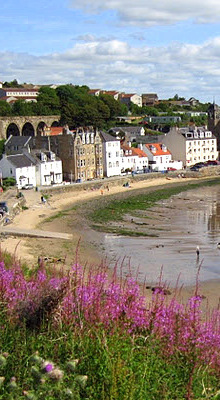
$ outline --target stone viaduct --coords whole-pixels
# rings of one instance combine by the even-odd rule
[[[27,116],[21,117],[23,116],[13,117],[0,117],[0,139],[7,139],[10,135],[19,136],[35,136],[46,127],[59,126],[59,121],[60,117],[58,114],[54,116]]]

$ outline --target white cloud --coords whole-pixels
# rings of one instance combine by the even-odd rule
[[[92,88],[114,89],[123,91],[140,93],[149,92],[157,92],[160,98],[167,98],[177,93],[187,98],[194,96],[203,101],[212,101],[220,84],[220,36],[199,45],[174,43],[168,46],[158,47],[132,47],[128,43],[117,40],[101,41],[93,40],[90,36],[89,41],[77,43],[69,50],[62,53],[54,53],[43,56],[34,56],[26,53],[0,52],[1,66],[0,76],[2,81],[17,79],[21,82],[44,83],[71,83],[81,85],[85,84]]]
[[[220,4],[219,0],[180,0],[176,1],[170,0],[158,0],[154,1],[146,0],[109,0],[105,2],[102,0],[77,0],[71,0],[71,6],[80,9],[88,13],[99,13],[108,10],[112,10],[116,11],[120,21],[124,24],[148,26],[159,25],[168,25],[191,19],[198,23],[205,23],[216,22],[220,20]]]

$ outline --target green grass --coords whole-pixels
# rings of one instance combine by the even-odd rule
[[[177,400],[185,400],[187,396],[187,387],[192,371],[190,359],[182,355],[166,360],[162,355],[160,342],[151,338],[146,334],[131,336],[116,331],[108,335],[101,328],[95,330],[91,327],[88,331],[79,334],[71,329],[51,329],[50,325],[45,331],[34,333],[20,327],[12,329],[8,325],[7,332],[0,333],[1,348],[8,352],[7,367],[0,372],[5,376],[5,380],[9,383],[12,376],[16,376],[18,387],[11,399],[24,399],[21,388],[31,393],[35,391],[36,399],[44,400],[69,399],[64,395],[66,387],[74,390],[74,399],[101,400]],[[40,356],[55,363],[64,371],[64,378],[62,383],[45,382],[45,384],[35,384],[31,372],[31,357],[37,350]],[[198,400],[207,399],[213,399],[219,385],[217,377],[207,373],[206,369],[201,368],[194,371],[193,398]],[[75,372],[70,374],[66,370],[65,366],[68,360],[78,359],[79,363]],[[76,378],[78,374],[88,376],[87,386],[83,388],[76,385]],[[9,395],[0,389],[0,399],[10,399]],[[206,387],[210,397],[203,395],[204,386]]]
[[[156,205],[159,201],[167,199],[182,192],[199,188],[205,186],[210,186],[220,184],[220,179],[218,178],[195,183],[187,183],[183,185],[177,185],[170,187],[164,187],[164,188],[152,191],[147,190],[140,192],[132,194],[128,194],[126,198],[120,199],[107,200],[103,203],[99,202],[94,209],[90,210],[87,214],[88,218],[94,223],[98,224],[102,224],[104,232],[106,228],[107,223],[117,221],[117,222],[122,221],[125,214],[133,215],[135,213],[140,210],[145,211],[150,208]]]

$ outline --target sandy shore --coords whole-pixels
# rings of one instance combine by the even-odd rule
[[[16,257],[27,263],[31,266],[36,265],[38,256],[45,256],[66,257],[66,265],[71,265],[71,262],[75,261],[78,241],[80,241],[79,250],[77,255],[82,263],[86,263],[94,265],[99,265],[103,259],[103,255],[101,249],[97,249],[93,244],[88,242],[88,238],[85,234],[87,228],[79,224],[79,220],[72,221],[72,226],[65,226],[62,217],[62,223],[58,218],[48,223],[44,223],[42,229],[60,232],[72,233],[73,239],[70,244],[66,241],[30,238],[21,238],[7,237],[2,240],[1,245],[1,249],[16,255]],[[64,209],[67,209],[82,201],[88,201],[101,196],[105,197],[114,194],[120,193],[126,190],[139,189],[180,182],[180,179],[175,177],[168,179],[164,176],[151,180],[141,181],[132,183],[130,188],[124,188],[121,184],[118,186],[113,186],[109,185],[109,191],[105,188],[102,195],[101,190],[86,190],[61,193],[58,194],[54,193],[46,204],[41,204],[41,193],[32,190],[28,191],[23,191],[26,201],[27,209],[16,215],[13,221],[13,225],[25,229],[33,229],[41,224],[43,220],[52,216]],[[219,306],[220,283],[215,281],[201,283],[200,287],[203,297],[208,300],[210,306],[215,308]],[[185,288],[181,292],[181,298],[184,300],[193,293],[194,288]],[[184,178],[184,182],[192,179]],[[145,293],[150,294],[148,289]]]

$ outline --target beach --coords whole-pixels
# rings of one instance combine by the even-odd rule
[[[106,257],[102,248],[102,234],[90,229],[83,218],[75,213],[71,219],[62,211],[72,208],[77,204],[99,198],[104,198],[108,196],[120,194],[126,191],[149,188],[153,189],[162,185],[167,185],[180,182],[180,178],[174,176],[168,180],[166,176],[162,176],[155,179],[139,181],[133,181],[129,188],[124,188],[122,184],[103,186],[103,188],[92,190],[90,188],[81,190],[53,193],[48,198],[47,203],[42,203],[41,198],[42,193],[32,190],[22,191],[26,201],[25,209],[15,216],[11,225],[23,229],[34,229],[39,226],[42,230],[57,232],[66,232],[72,234],[72,241],[53,239],[49,239],[5,236],[1,242],[1,249],[13,254],[19,259],[27,264],[31,268],[37,265],[38,256],[65,261],[66,266],[69,266],[77,260],[84,265],[100,265]],[[213,280],[200,283],[200,293],[203,297],[204,301],[212,308],[219,308],[220,281]],[[194,293],[195,286],[194,285],[185,287],[181,291],[180,297],[184,301]],[[143,291],[147,296],[151,294],[151,289],[147,289]],[[191,181],[193,178],[184,178],[184,182]],[[63,218],[52,218],[59,213]]]

